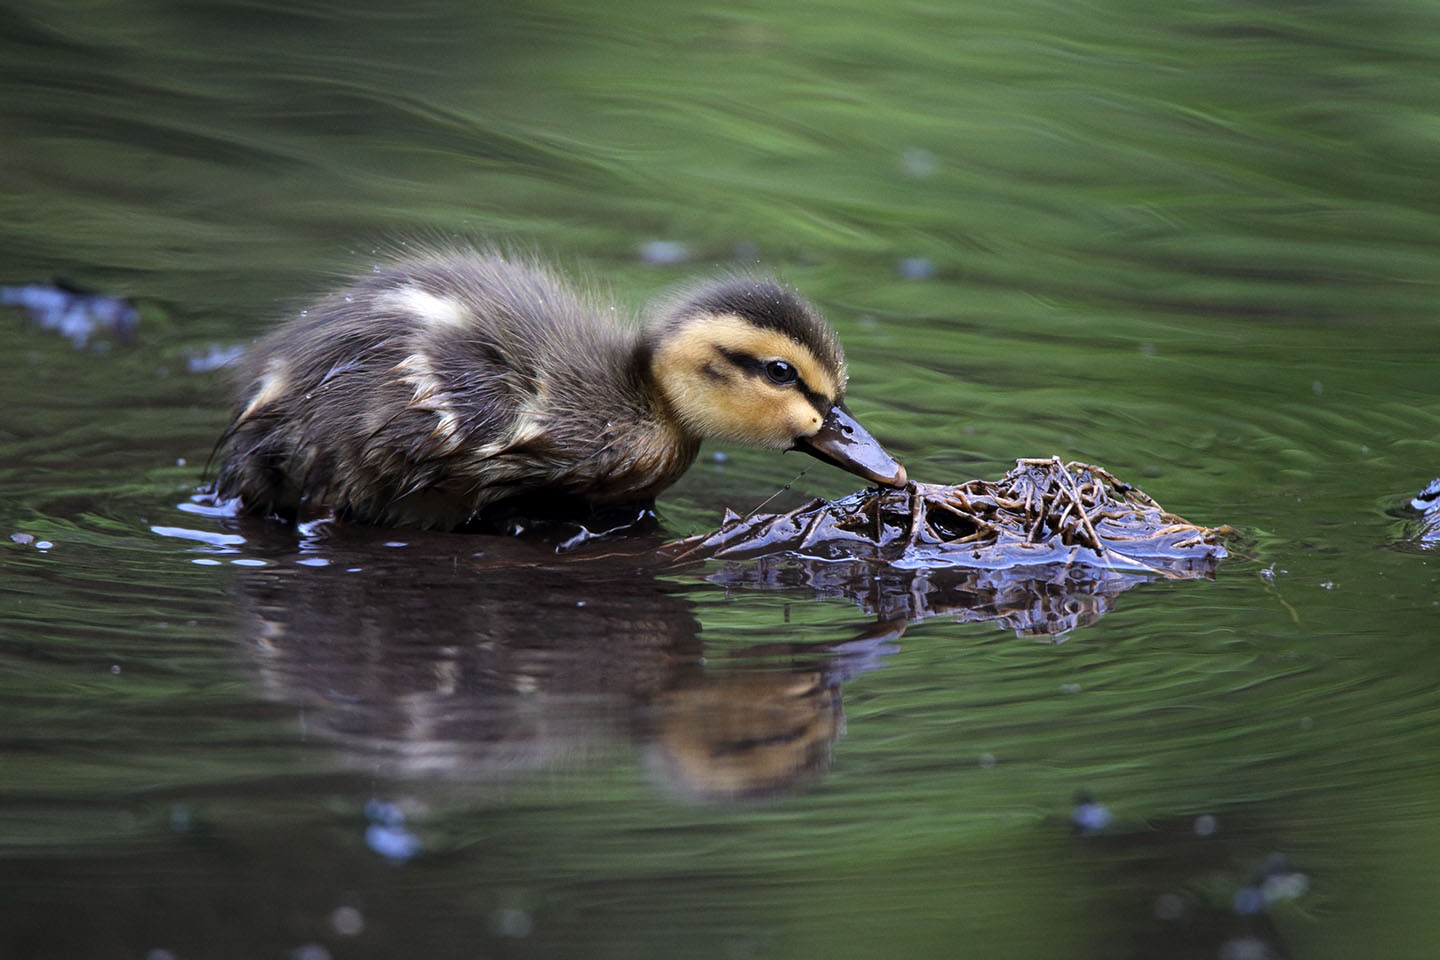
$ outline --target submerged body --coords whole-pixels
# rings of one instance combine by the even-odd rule
[[[748,278],[721,280],[696,288],[642,325],[623,322],[614,308],[591,302],[539,264],[476,251],[455,251],[398,262],[325,299],[256,344],[243,363],[238,410],[220,442],[216,492],[239,500],[244,510],[293,520],[327,514],[368,524],[455,529],[475,524],[492,505],[518,497],[601,503],[647,502],[685,473],[706,436],[780,449],[801,448],[878,482],[904,485],[904,471],[844,412],[845,360],[834,335],[809,302],[774,281]]]

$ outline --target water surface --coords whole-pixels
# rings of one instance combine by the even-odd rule
[[[1438,834],[1435,555],[1397,547],[1406,526],[1392,511],[1440,471],[1435,133],[1440,103],[1440,12],[1431,4],[1136,3],[695,8],[650,4],[408,7],[132,2],[84,6],[14,0],[0,14],[0,285],[59,282],[134,298],[136,336],[71,340],[0,311],[0,892],[0,953],[18,957],[696,956],[1430,956],[1439,935],[1428,893]],[[191,497],[230,402],[221,360],[346,272],[368,271],[381,249],[460,236],[498,239],[543,251],[633,306],[696,273],[760,260],[819,302],[847,344],[852,409],[924,481],[997,477],[1018,457],[1058,455],[1103,465],[1190,519],[1239,530],[1215,581],[1146,583],[1062,638],[1034,638],[956,614],[897,624],[814,588],[752,589],[702,571],[656,572],[619,549],[560,559],[536,544],[374,531],[296,532],[197,512]],[[779,509],[852,490],[851,477],[795,457],[711,446],[659,508],[670,535],[713,528],[725,507]],[[1274,853],[1297,880],[1260,911],[1248,890]],[[1107,811],[1103,830],[1077,833],[1071,809],[1082,790]]]

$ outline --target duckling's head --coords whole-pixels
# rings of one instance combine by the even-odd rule
[[[692,435],[777,449],[799,449],[876,483],[898,487],[907,484],[906,472],[847,412],[843,405],[847,376],[843,352],[832,329],[806,299],[773,280],[732,278],[709,283],[682,297],[649,331],[651,374],[672,416]]]

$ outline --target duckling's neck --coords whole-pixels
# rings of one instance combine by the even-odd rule
[[[687,426],[667,393],[657,365],[654,344],[647,340],[641,340],[635,347],[632,363],[632,376],[657,428],[674,441],[683,438],[698,444],[701,437]]]
[[[696,457],[701,439],[688,430],[675,414],[653,376],[649,347],[643,340],[591,344],[593,352],[566,358],[566,369],[541,388],[531,426],[521,428],[510,451],[566,465],[554,475],[554,484],[596,502],[649,501],[680,478]]]
[[[688,428],[677,414],[655,375],[652,347],[642,340],[634,349],[630,379],[637,398],[637,423],[620,445],[626,449],[619,459],[628,469],[621,471],[633,475],[642,486],[638,499],[650,499],[677,481],[697,457],[702,437]],[[617,435],[627,432],[618,423]]]

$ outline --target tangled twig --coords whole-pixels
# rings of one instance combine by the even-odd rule
[[[1168,564],[1225,556],[1218,537],[1229,528],[1214,529],[1193,524],[1163,510],[1150,496],[1099,467],[1052,458],[1022,459],[999,481],[974,480],[954,485],[911,484],[903,490],[864,491],[834,502],[817,500],[780,515],[729,516],[718,531],[669,545],[676,560],[708,556],[754,556],[785,551],[824,558],[859,557],[944,565],[999,565],[1061,562],[1123,567],[1170,575]]]

